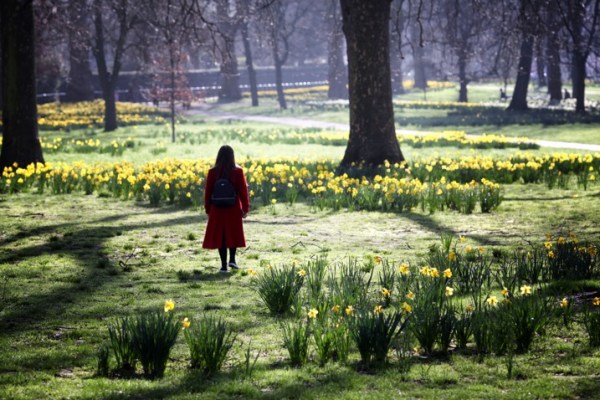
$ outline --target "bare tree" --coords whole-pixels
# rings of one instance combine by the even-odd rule
[[[329,99],[347,99],[348,97],[346,68],[344,64],[343,55],[344,35],[342,29],[342,18],[340,12],[339,0],[328,0],[326,12],[326,24],[328,28],[328,96]]]
[[[0,4],[0,11],[2,62],[2,93],[8,101],[3,101],[2,116],[2,129],[3,141],[0,156],[0,170],[15,164],[20,167],[24,167],[32,163],[44,161],[38,133],[36,95],[35,50],[35,40],[34,17],[32,0],[3,0]]]
[[[137,16],[133,9],[133,5],[130,0],[94,0],[93,7],[94,36],[92,49],[97,65],[99,79],[102,91],[102,96],[105,102],[104,125],[105,131],[115,131],[118,126],[116,108],[116,87],[122,66],[122,60],[125,54],[128,36],[138,21]],[[109,71],[107,55],[109,44],[112,49],[112,67]]]
[[[65,100],[73,102],[91,100],[95,98],[94,93],[93,78],[91,70],[89,57],[91,53],[90,43],[89,16],[88,0],[69,0],[66,4],[67,9],[64,13],[68,18],[61,22],[67,30],[67,36],[69,55],[69,75],[67,81]]]
[[[554,0],[549,0],[546,6],[546,11],[545,15],[546,21],[546,60],[547,58],[548,91],[551,102],[560,102],[562,99],[562,84],[560,51],[561,47],[560,32],[561,28],[560,11],[557,4]]]
[[[240,17],[240,32],[244,48],[245,62],[248,74],[251,97],[252,106],[255,107],[259,106],[258,91],[256,72],[254,66],[252,48],[251,48],[249,31],[250,21],[253,14],[251,10],[250,0],[237,0],[237,12]]]

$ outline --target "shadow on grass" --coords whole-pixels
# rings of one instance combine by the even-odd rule
[[[352,376],[354,372],[348,369],[327,370],[319,374],[318,379],[307,380],[299,376],[295,379],[291,378],[261,388],[251,380],[242,380],[240,375],[234,371],[225,373],[221,373],[211,378],[206,377],[199,371],[190,371],[177,383],[170,382],[159,387],[147,388],[142,388],[131,385],[124,386],[118,393],[97,397],[104,400],[113,400],[125,398],[148,399],[161,399],[178,396],[200,394],[222,398],[234,398],[287,399],[310,398],[318,397],[325,389],[329,393],[334,392],[341,396],[350,390],[352,385]],[[303,370],[298,370],[300,376]]]
[[[198,215],[175,218],[159,222],[123,224],[114,226],[100,226],[76,229],[77,223],[47,225],[24,231],[5,239],[3,243],[10,243],[20,239],[27,238],[45,233],[57,232],[58,229],[73,228],[68,235],[53,235],[50,241],[23,247],[17,250],[5,251],[0,254],[0,263],[13,264],[44,255],[66,256],[76,260],[82,269],[81,275],[57,285],[47,292],[37,291],[33,288],[16,304],[4,311],[0,318],[0,331],[4,334],[14,334],[32,329],[32,324],[36,325],[42,320],[51,315],[64,315],[60,318],[67,324],[69,312],[67,312],[78,299],[85,296],[91,296],[109,282],[122,279],[121,274],[117,273],[120,267],[103,252],[106,240],[130,230],[163,227],[171,227],[178,225],[198,224],[206,217]],[[128,214],[121,214],[115,217],[110,216],[107,220],[114,221],[127,218]],[[228,278],[223,274],[215,274],[214,281]],[[85,224],[87,225],[105,221],[105,218]]]
[[[585,124],[600,123],[600,114],[597,112],[590,112],[580,115],[568,110],[540,109],[531,109],[527,111],[512,111],[497,107],[477,106],[467,108],[463,107],[443,107],[438,109],[443,110],[447,110],[447,115],[418,116],[396,117],[396,123],[402,126],[410,125],[427,126],[484,126],[525,125],[540,124],[546,126],[580,123]]]
[[[553,196],[543,197],[539,196],[529,197],[504,197],[503,200],[506,201],[552,201],[571,200],[573,199],[572,195],[566,195],[560,196]],[[590,192],[584,195],[580,195],[578,194],[576,198],[589,198],[600,197],[600,191],[596,192]]]

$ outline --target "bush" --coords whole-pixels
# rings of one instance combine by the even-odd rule
[[[293,366],[302,366],[307,362],[308,356],[309,337],[310,337],[308,324],[302,320],[294,323],[282,323],[283,336],[284,340],[284,347],[287,349],[290,356],[290,361]]]
[[[136,354],[133,343],[132,321],[127,317],[123,317],[110,324],[108,328],[109,336],[109,347],[112,351],[115,357],[116,363],[116,369],[122,372],[131,372],[135,371],[136,361]]]
[[[359,311],[351,321],[351,334],[354,341],[358,348],[361,358],[362,363],[369,366],[373,361],[377,364],[382,364],[386,362],[388,352],[396,335],[403,330],[406,325],[406,319],[402,323],[402,315],[399,311],[395,311],[387,315],[383,310],[376,308],[375,311]]]

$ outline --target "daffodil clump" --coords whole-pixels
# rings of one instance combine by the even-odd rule
[[[563,234],[555,235],[547,234],[544,242],[543,247],[547,255],[548,267],[550,276],[554,279],[589,279],[600,273],[600,261],[598,245],[584,241],[580,241],[574,233],[570,232]]]
[[[67,130],[77,128],[90,128],[103,126],[104,120],[104,100],[95,100],[95,101],[72,103],[49,103],[38,106],[38,125],[41,130]],[[150,123],[157,124],[163,124],[166,120],[166,113],[155,108],[133,103],[129,103],[117,102],[117,114],[120,125],[129,125]]]
[[[40,138],[41,147],[44,153],[58,153],[62,152],[69,153],[107,153],[116,156],[122,155],[126,149],[135,147],[135,142],[130,138],[123,140],[112,140],[108,142],[90,138],[86,139],[74,139],[66,140],[60,137],[58,137],[46,142],[43,138]],[[0,138],[0,146],[2,142]]]

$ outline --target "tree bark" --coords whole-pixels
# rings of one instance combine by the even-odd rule
[[[528,109],[527,100],[528,89],[531,71],[533,54],[533,45],[534,39],[533,35],[525,32],[522,39],[520,50],[517,78],[512,98],[508,110],[516,110],[523,111]]]
[[[356,0],[340,0],[343,20],[343,29],[346,39],[348,67],[350,115],[350,131],[348,144],[341,164],[342,170],[351,167],[353,163],[364,163],[368,166],[382,165],[386,160],[393,163],[404,160],[395,132],[389,57],[389,23],[391,2],[387,0],[370,1]]]
[[[545,62],[546,58],[544,54],[543,37],[539,36],[537,39],[535,45],[536,66],[536,70],[538,78],[537,81],[538,87],[542,87],[547,86],[546,71],[546,66]]]
[[[90,49],[87,35],[88,23],[86,4],[86,0],[70,0],[69,5],[69,14],[72,25],[68,32],[69,63],[70,67],[66,90],[65,101],[70,102],[87,101],[95,99],[92,73],[89,62]]]
[[[586,69],[587,55],[576,47],[573,51],[572,58],[572,84],[573,96],[576,100],[576,106],[575,111],[578,113],[585,113],[585,87]]]
[[[257,107],[259,104],[257,83],[256,72],[253,65],[253,60],[252,51],[249,38],[249,29],[247,20],[248,16],[248,10],[245,10],[244,16],[240,26],[240,31],[244,48],[245,59],[245,63],[247,68],[250,88],[251,99],[253,107]],[[246,3],[242,0],[241,3]]]
[[[343,33],[341,25],[341,17],[339,9],[339,4],[338,0],[329,0],[327,16],[327,24],[329,28],[328,43],[328,81],[329,85],[328,92],[328,99],[348,99],[347,80],[343,58]]]
[[[419,27],[414,23],[412,27],[413,55],[414,81],[414,87],[425,90],[427,87],[427,81],[425,67],[424,56],[424,52],[420,42],[419,35]]]
[[[467,58],[465,51],[459,51],[458,64],[458,73],[460,86],[458,102],[468,102],[468,98],[467,91],[468,80],[466,72]]]
[[[221,76],[221,89],[219,93],[219,102],[231,102],[240,100],[242,97],[239,82],[239,74],[237,60],[235,52],[235,47],[234,38],[235,32],[233,32],[231,37],[224,38],[225,50],[220,68]]]
[[[546,37],[546,49],[548,80],[548,91],[551,103],[556,103],[562,101],[562,80],[560,64],[560,37],[559,39],[560,22],[555,2],[551,1],[548,5],[547,12],[547,27],[548,33]]]
[[[15,164],[21,168],[33,163],[44,161],[38,133],[36,95],[35,66],[35,38],[33,4],[33,0],[2,0],[0,7],[0,17],[2,46],[2,91],[6,100],[3,104],[2,124],[3,142],[0,157],[0,171],[5,167]]]
[[[273,47],[273,56],[275,67],[276,89],[277,94],[277,98],[280,108],[284,110],[287,109],[287,104],[283,88],[283,82],[282,69],[283,63],[279,56],[278,50],[277,39],[274,40]]]

